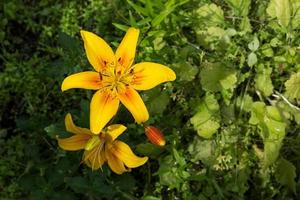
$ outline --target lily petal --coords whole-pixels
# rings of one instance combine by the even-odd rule
[[[131,149],[126,143],[116,140],[113,144],[110,150],[118,159],[122,160],[127,167],[131,168],[135,168],[140,166],[146,163],[148,159],[148,157],[139,157],[134,154]]]
[[[90,135],[92,134],[90,130],[86,128],[77,127],[73,122],[72,117],[70,113],[68,113],[65,117],[65,122],[66,130],[71,133],[76,134],[83,134]]]
[[[58,144],[62,149],[70,151],[75,151],[79,150],[84,149],[87,142],[90,138],[90,135],[82,134],[78,134],[73,136],[72,136],[68,138],[62,139],[58,139]]]
[[[136,29],[131,27],[127,30],[126,34],[123,39],[116,51],[116,58],[120,65],[122,65],[125,69],[131,66],[134,60],[136,49],[137,44],[139,35],[139,29]]]
[[[86,51],[87,57],[90,63],[94,68],[97,72],[99,72],[103,70],[109,65],[115,65],[115,57],[113,51],[109,45],[101,38],[95,34],[87,31],[81,30],[80,32],[83,40],[84,42],[84,46]]]
[[[99,134],[103,128],[111,119],[117,112],[119,104],[119,101],[117,97],[112,95],[111,93],[107,91],[103,91],[99,90],[94,95],[91,101],[90,108],[90,127],[91,131],[95,134]]]
[[[127,87],[126,89],[118,94],[120,100],[129,111],[130,111],[134,118],[137,123],[141,123],[147,121],[149,117],[149,114],[147,109],[142,99],[138,93],[132,88],[131,87]]]
[[[83,160],[92,170],[96,170],[102,167],[102,166],[106,160],[105,155],[105,153],[101,146],[98,146],[93,149],[89,151],[86,150],[83,155]]]
[[[63,91],[70,89],[75,88],[89,89],[96,90],[100,89],[102,85],[101,82],[99,74],[100,73],[89,71],[85,72],[82,72],[74,74],[71,75],[65,78],[62,84],[61,89]]]
[[[134,78],[132,83],[132,87],[137,90],[147,90],[152,88],[164,82],[176,80],[176,75],[173,70],[163,65],[157,63],[147,62],[143,62],[141,63],[136,64],[133,66],[134,72]]]
[[[119,159],[111,152],[109,147],[107,146],[106,145],[105,151],[105,155],[108,162],[108,164],[112,171],[113,171],[117,174],[121,174],[127,171],[129,171],[129,170],[125,168],[124,163]]]
[[[115,125],[108,126],[107,129],[107,133],[109,137],[110,142],[112,142],[128,128],[123,125],[119,124],[113,124]]]

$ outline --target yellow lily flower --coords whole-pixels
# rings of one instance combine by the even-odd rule
[[[83,30],[80,32],[84,42],[84,45],[88,60],[96,72],[92,71],[81,72],[69,76],[64,79],[61,88],[63,91],[73,88],[78,88],[99,90],[93,95],[90,106],[90,128],[93,133],[99,134],[103,128],[117,112],[120,101],[132,114],[137,123],[141,123],[147,121],[149,117],[147,109],[142,99],[136,90],[147,90],[152,88],[161,83],[175,80],[176,76],[173,70],[163,65],[151,62],[143,62],[132,65],[135,55],[136,47],[139,35],[139,30],[134,28],[129,28],[125,36],[114,54],[113,50],[104,40],[93,33]]]
[[[58,138],[58,143],[61,148],[65,150],[70,151],[85,150],[83,156],[83,161],[90,167],[94,170],[100,169],[106,161],[113,172],[120,174],[131,170],[131,168],[135,168],[140,166],[146,163],[149,157],[139,157],[134,154],[129,146],[125,143],[115,139],[120,135],[126,130],[125,126],[119,124],[111,125],[109,126],[98,134],[93,134],[89,129],[77,127],[73,122],[71,115],[68,113],[65,118],[65,122],[66,130],[74,135],[68,138],[62,139]]]

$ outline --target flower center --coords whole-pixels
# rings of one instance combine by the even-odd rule
[[[106,89],[111,90],[111,92],[115,93],[115,94],[123,92],[126,88],[126,87],[130,85],[133,79],[133,68],[125,69],[120,65],[119,64],[117,66],[113,67],[112,67],[103,72],[99,72],[100,79],[102,82],[104,86],[103,88]]]

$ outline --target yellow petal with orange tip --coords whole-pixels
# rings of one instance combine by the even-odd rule
[[[160,146],[164,146],[166,143],[163,133],[157,128],[153,126],[146,126],[145,129],[145,133],[147,137],[152,144]]]
[[[148,159],[148,157],[139,157],[134,154],[131,149],[126,143],[116,140],[112,145],[112,146],[110,149],[113,154],[124,163],[127,167],[131,168],[135,168],[140,166],[146,163]]]
[[[64,91],[69,90],[67,89],[77,88],[88,89],[97,90],[101,88],[102,86],[99,74],[100,73],[89,71],[85,72],[82,72],[74,74],[71,75],[65,78],[61,86],[61,90]]]
[[[122,65],[125,69],[131,66],[134,60],[136,49],[137,44],[139,35],[139,29],[133,28],[132,27],[127,30],[126,34],[120,44],[116,51],[116,60],[120,63],[118,64]]]
[[[108,162],[108,164],[112,171],[119,175],[127,171],[131,171],[127,169],[126,169],[123,162],[117,157],[113,154],[108,146],[110,146],[109,144],[107,147],[106,145],[105,151],[105,155]]]
[[[137,90],[146,90],[151,89],[156,86],[162,83],[169,81],[173,81],[176,79],[176,75],[174,71],[168,67],[165,66],[157,63],[147,62],[143,62],[141,63],[135,64],[133,67],[133,74],[132,87]]]
[[[90,127],[91,131],[95,134],[99,134],[104,127],[112,118],[117,112],[119,106],[119,102],[118,98],[110,93],[110,90],[106,91],[104,91],[98,90],[93,96],[90,105]]]
[[[80,32],[82,38],[84,42],[84,45],[87,57],[90,63],[94,68],[97,72],[99,72],[106,69],[107,66],[111,66],[115,65],[115,57],[112,49],[111,48],[102,38],[91,32],[90,32],[82,30]]]
[[[58,144],[62,149],[70,151],[75,151],[79,150],[84,149],[87,142],[90,138],[90,135],[82,134],[78,134],[73,136],[72,136],[68,138],[62,139],[58,138]]]
[[[142,99],[138,93],[132,88],[130,87],[126,87],[123,91],[118,94],[120,100],[126,108],[130,111],[134,118],[137,123],[142,123],[148,120],[149,116],[149,114],[147,109]]]
[[[111,142],[112,142],[128,128],[123,125],[119,124],[113,124],[115,125],[111,125],[107,127],[107,131],[106,133],[110,143]]]
[[[71,133],[76,134],[83,134],[90,135],[92,134],[90,130],[86,128],[77,127],[74,123],[72,119],[72,117],[70,113],[68,113],[65,117],[65,122],[66,130]]]

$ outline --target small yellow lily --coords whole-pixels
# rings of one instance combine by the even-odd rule
[[[58,143],[61,148],[65,150],[71,151],[75,151],[84,149],[83,160],[86,164],[94,170],[100,169],[106,161],[113,172],[120,174],[129,171],[133,168],[139,167],[147,162],[148,157],[139,157],[134,154],[131,149],[127,144],[115,139],[120,135],[126,130],[126,127],[120,124],[110,125],[99,134],[95,135],[89,129],[77,127],[73,122],[71,115],[68,113],[65,118],[65,122],[66,130],[74,135],[68,138],[62,139],[58,138]]]
[[[90,63],[94,68],[96,72],[90,71],[82,72],[71,75],[64,79],[61,89],[64,91],[73,88],[78,88],[99,90],[93,95],[90,106],[90,128],[93,133],[99,134],[103,128],[117,112],[120,101],[132,114],[137,123],[141,123],[147,121],[149,116],[146,106],[136,90],[147,90],[152,88],[163,82],[172,81],[176,79],[175,73],[169,68],[163,65],[151,62],[143,62],[133,65],[137,43],[139,35],[139,30],[134,28],[129,28],[125,36],[114,54],[113,50],[104,40],[93,33],[81,30],[81,36],[82,36],[87,57]]]

